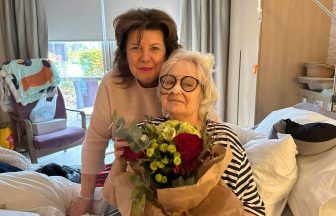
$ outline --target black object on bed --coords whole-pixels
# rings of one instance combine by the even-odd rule
[[[81,171],[79,167],[80,166],[70,166],[62,165],[62,166],[55,163],[51,163],[46,165],[45,165],[36,170],[37,172],[45,174],[48,176],[62,176],[68,179],[73,182],[78,183],[82,182],[81,181]]]
[[[290,120],[291,119],[280,120],[280,121],[273,125],[273,129],[271,134],[269,138],[278,138],[277,133],[282,133],[289,134],[293,137],[298,149],[299,153],[302,155],[309,155],[321,153],[326,151],[336,146],[336,126],[331,124],[318,122],[314,123],[310,123],[302,125]]]

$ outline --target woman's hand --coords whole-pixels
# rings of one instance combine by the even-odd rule
[[[83,215],[87,213],[92,214],[94,214],[93,209],[93,200],[86,200],[77,198],[76,200],[71,203],[69,208],[67,211],[67,216],[79,216]]]
[[[115,195],[114,181],[115,177],[121,173],[126,171],[126,168],[127,164],[125,159],[123,159],[124,152],[124,148],[128,145],[127,141],[115,137],[114,146],[114,151],[115,159],[105,182],[103,189],[103,195],[106,200],[113,206],[117,206]]]

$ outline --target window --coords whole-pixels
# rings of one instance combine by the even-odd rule
[[[68,108],[85,110],[89,114],[92,109],[99,84],[101,79],[104,75],[105,71],[109,69],[110,57],[115,49],[115,42],[106,42],[108,43],[94,41],[78,42],[57,42],[49,41],[48,46],[49,53],[48,54],[48,58],[55,63],[61,78],[61,82],[59,86],[61,88],[67,109]],[[68,118],[71,125],[78,125],[80,118],[76,113],[68,112]],[[104,56],[109,60],[109,61],[104,61]]]
[[[169,1],[161,0],[148,0],[137,3],[130,0],[124,0],[122,4],[117,0],[45,0],[46,11],[48,24],[49,52],[48,58],[54,62],[59,70],[61,78],[61,83],[60,87],[65,99],[66,107],[78,109],[90,109],[93,105],[97,89],[101,79],[105,72],[109,70],[112,63],[113,54],[115,50],[116,46],[114,39],[113,21],[115,17],[127,10],[140,7],[155,8],[161,9],[172,15],[179,25],[179,0],[173,0]]]
[[[54,62],[58,69],[61,79],[60,87],[65,99],[66,106],[70,108],[80,109],[90,107],[94,106],[93,105],[99,82],[105,72],[103,60],[102,42],[51,42],[50,40],[48,48],[49,49],[48,58]]]

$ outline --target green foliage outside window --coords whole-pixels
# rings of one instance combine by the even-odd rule
[[[104,72],[104,68],[103,61],[102,52],[101,50],[96,48],[93,48],[89,50],[85,50],[81,52],[79,58],[79,62],[84,72],[84,76],[102,76]]]

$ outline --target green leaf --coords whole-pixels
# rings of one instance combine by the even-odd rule
[[[196,180],[195,182],[195,177],[193,176],[185,180],[184,185],[191,185],[195,184]]]
[[[113,124],[116,120],[117,116],[117,112],[118,111],[114,110],[112,115],[112,119],[111,120]]]
[[[131,179],[132,183],[136,186],[144,186],[144,182],[141,177],[135,174],[133,174],[132,176],[131,174]]]
[[[144,149],[142,143],[136,140],[132,140],[134,141],[132,142],[127,143],[129,144],[129,146],[133,152],[139,152],[143,150]]]
[[[118,119],[115,126],[115,133],[117,133],[120,129],[124,127],[125,123],[125,119],[121,117],[121,118]]]
[[[172,185],[174,187],[179,187],[184,185],[184,180],[181,176],[177,179],[173,180]]]
[[[142,135],[142,130],[140,128],[136,127],[135,128],[131,128],[131,130],[129,132],[130,136],[131,136],[135,139],[139,139]]]
[[[145,207],[146,199],[146,195],[143,190],[135,188],[132,193],[132,200],[133,198],[132,207],[132,213],[135,215],[140,216]]]
[[[129,131],[128,128],[122,128],[117,131],[115,131],[115,136],[119,138],[124,139],[128,136]]]

